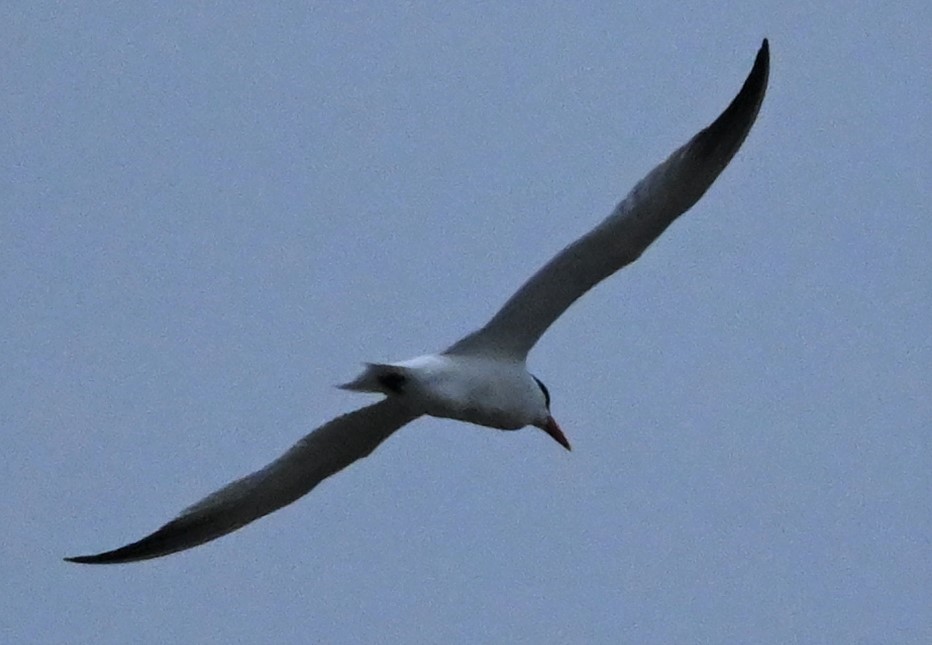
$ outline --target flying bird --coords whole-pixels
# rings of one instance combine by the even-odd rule
[[[550,395],[544,384],[526,369],[527,355],[542,335],[569,306],[598,283],[635,260],[680,216],[699,200],[738,151],[756,119],[766,91],[769,72],[769,45],[764,39],[744,85],[722,114],[643,178],[602,222],[558,253],[517,290],[489,322],[441,352],[394,363],[368,363],[357,378],[339,387],[347,390],[385,395],[382,400],[334,419],[311,432],[269,465],[220,489],[182,511],[177,517],[143,539],[104,553],[65,558],[71,562],[94,564],[124,563],[155,558],[188,549],[223,536],[304,496],[323,480],[369,454],[401,427],[423,415],[454,419],[507,431],[535,425],[568,450],[571,446],[550,411]]]

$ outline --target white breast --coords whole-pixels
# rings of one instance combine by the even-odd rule
[[[496,428],[514,430],[527,426],[537,420],[542,406],[542,394],[522,362],[496,360],[483,357],[470,357],[443,355],[428,355],[393,364],[403,369],[410,379],[404,394],[412,403],[429,415],[454,419]]]

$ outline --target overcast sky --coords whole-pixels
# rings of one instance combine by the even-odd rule
[[[4,642],[126,642],[932,643],[932,42],[927,2],[781,2],[441,3],[284,5],[166,2],[155,9],[127,3],[6,2],[0,9],[0,317],[0,419],[2,424],[0,638]],[[298,503],[212,544],[154,562],[99,568],[62,563],[61,557],[112,548],[141,537],[211,490],[268,462],[316,425],[372,400],[331,387],[356,375],[361,361],[401,359],[442,348],[485,321],[535,268],[605,216],[638,178],[717,115],[737,92],[764,36],[772,43],[770,91],[744,147],[708,194],[636,263],[589,294],[556,323],[531,355],[530,366],[553,393],[553,411],[575,447],[569,454],[536,429],[505,433],[423,418]]]

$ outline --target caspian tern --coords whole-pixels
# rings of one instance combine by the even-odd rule
[[[369,454],[398,429],[423,415],[454,419],[508,431],[536,425],[569,451],[569,443],[550,412],[550,395],[543,383],[526,370],[526,357],[539,338],[566,309],[592,287],[636,259],[676,219],[699,200],[738,151],[756,119],[766,91],[769,72],[769,50],[765,38],[743,87],[722,114],[643,178],[604,221],[562,250],[522,286],[486,325],[441,352],[394,363],[368,364],[357,378],[339,388],[385,395],[380,401],[329,421],[303,438],[271,464],[212,493],[151,534],[138,541],[105,553],[66,558],[70,562],[101,564],[145,560],[185,550],[223,536],[304,496],[323,480]]]

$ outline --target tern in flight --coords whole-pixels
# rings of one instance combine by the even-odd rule
[[[635,260],[680,216],[699,200],[738,151],[756,119],[766,91],[769,72],[769,47],[765,38],[742,88],[721,115],[641,180],[605,220],[558,253],[518,289],[488,323],[441,352],[394,363],[369,363],[356,379],[340,386],[347,390],[385,395],[382,400],[334,419],[311,432],[269,465],[212,493],[151,534],[138,541],[104,553],[66,558],[70,562],[98,564],[140,561],[174,553],[214,540],[301,498],[323,480],[369,454],[400,428],[423,415],[454,419],[503,430],[537,426],[569,451],[570,445],[550,411],[550,394],[542,382],[526,370],[526,356],[542,335],[569,306],[598,283]]]

